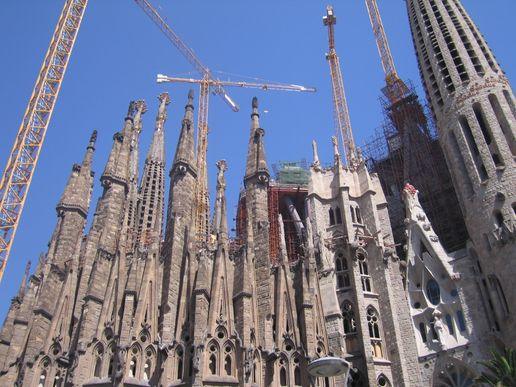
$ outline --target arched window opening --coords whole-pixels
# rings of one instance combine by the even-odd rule
[[[108,372],[108,376],[112,376],[113,375],[114,367],[114,356],[111,356],[109,361]]]
[[[184,354],[182,348],[180,347],[176,350],[177,368],[176,379],[180,380],[183,376],[183,361],[184,363],[183,354]]]
[[[343,322],[345,339],[346,347],[348,353],[353,353],[359,350],[360,344],[357,335],[357,328],[353,305],[348,301],[346,301],[342,304],[341,309],[343,317]]]
[[[362,287],[363,291],[367,292],[371,292],[372,290],[371,282],[371,278],[369,275],[368,270],[368,266],[364,255],[360,254],[358,258],[359,267],[361,278]]]
[[[143,374],[143,378],[144,380],[148,380],[150,379],[151,371],[151,362],[152,361],[148,360],[145,362]]]
[[[99,345],[95,348],[94,353],[95,358],[94,375],[96,377],[101,377],[102,375],[102,367],[104,352],[102,345]]]
[[[430,302],[434,305],[438,305],[440,302],[440,289],[438,284],[436,280],[432,278],[428,280],[426,287],[426,294]]]
[[[466,330],[466,324],[463,313],[460,309],[456,312],[458,325],[459,326],[459,330],[462,332]]]
[[[299,365],[294,368],[294,383],[296,386],[300,386],[302,385],[301,378],[301,373]]]
[[[287,376],[286,369],[283,367],[281,367],[280,372],[280,386],[287,386]]]
[[[343,320],[344,328],[344,333],[347,334],[352,334],[357,332],[357,330],[354,312],[353,307],[351,303],[347,301],[345,301],[342,307]]]
[[[448,363],[441,371],[437,370],[439,386],[446,387],[472,387],[474,384],[474,377],[472,373],[466,368],[456,364],[452,363]]]
[[[354,208],[353,206],[350,206],[350,211],[353,224],[354,223],[356,223],[356,218]]]
[[[216,375],[219,374],[218,368],[219,364],[219,355],[218,346],[213,342],[209,345],[208,349],[209,357],[208,366],[209,370],[212,375]]]
[[[338,224],[342,224],[342,220],[341,211],[339,207],[336,207],[335,211],[336,219],[336,223]]]
[[[63,379],[59,370],[55,375],[53,385],[52,387],[61,387],[63,384]]]
[[[348,268],[347,261],[342,252],[338,252],[336,260],[336,272],[337,284],[337,288],[347,288],[351,286],[349,272]]]
[[[330,208],[329,211],[329,217],[330,225],[334,225],[335,223],[335,217],[334,212],[332,208]]]
[[[447,314],[445,317],[446,322],[449,334],[452,335],[454,334],[454,331],[453,320],[451,316],[452,315]]]
[[[382,349],[380,332],[378,315],[376,311],[372,306],[367,309],[367,318],[370,338],[371,338],[372,353],[373,357],[379,358],[383,358],[383,353]]]
[[[38,386],[39,387],[44,387],[46,382],[47,375],[47,371],[45,370],[43,370],[40,375]]]
[[[224,364],[224,368],[226,375],[232,375],[233,373],[232,347],[228,344],[226,344],[224,348],[225,356]]]
[[[419,324],[419,329],[421,336],[423,342],[426,343],[427,341],[426,327],[424,323],[422,322],[420,323]]]
[[[504,222],[504,218],[501,212],[502,211],[496,210],[493,213],[494,220],[497,227],[502,227]]]
[[[378,378],[377,381],[377,385],[380,387],[388,387],[391,385],[388,379],[385,375],[381,374]]]
[[[216,374],[216,365],[217,361],[216,359],[216,355],[212,354],[209,359],[209,369],[211,374],[214,375]]]
[[[357,223],[362,224],[362,220],[360,210],[358,206],[355,208],[356,214]]]
[[[137,378],[136,377],[137,365],[137,361],[136,357],[132,357],[129,366],[129,377]]]

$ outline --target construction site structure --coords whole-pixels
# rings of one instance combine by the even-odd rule
[[[84,14],[89,0],[66,0],[39,73],[9,158],[0,183],[0,283],[3,276],[29,189],[55,105]]]
[[[399,253],[403,255],[402,244],[405,238],[405,227],[404,222],[405,214],[401,191],[406,183],[412,184],[419,190],[421,203],[433,226],[447,251],[454,251],[465,246],[468,236],[461,211],[441,149],[433,133],[432,128],[413,86],[402,81],[397,74],[377,5],[375,0],[366,0],[367,7],[385,75],[386,86],[382,89],[384,97],[380,99],[385,117],[383,125],[362,149],[367,160],[370,171],[378,173],[389,202],[391,222]]]
[[[339,58],[336,52],[335,45],[334,26],[337,20],[333,12],[333,6],[327,5],[327,14],[323,18],[323,24],[328,27],[328,39],[329,51],[326,55],[330,68],[330,73],[332,85],[332,96],[334,112],[335,128],[337,136],[340,136],[348,167],[352,166],[356,157],[356,150],[349,113],[342,76]]]

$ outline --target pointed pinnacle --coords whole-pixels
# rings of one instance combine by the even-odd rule
[[[258,101],[257,97],[253,97],[252,102],[252,108],[254,109],[258,109]]]
[[[93,130],[93,131],[90,137],[89,143],[87,148],[95,149],[95,146],[97,138],[97,134],[98,134],[97,130]]]

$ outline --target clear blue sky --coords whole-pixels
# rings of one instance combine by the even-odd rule
[[[227,89],[241,107],[241,113],[234,113],[217,97],[211,97],[209,124],[211,129],[208,154],[210,182],[213,188],[216,160],[224,158],[229,162],[228,185],[229,217],[234,218],[238,193],[242,183],[249,130],[250,98],[258,96],[260,104],[262,126],[266,131],[266,149],[269,165],[279,160],[311,159],[311,140],[317,139],[322,162],[332,160],[330,137],[334,134],[329,71],[325,56],[327,49],[327,32],[322,23],[326,2],[317,0],[250,1],[246,0],[205,1],[151,0],[174,29],[210,69],[223,72],[221,79],[243,80],[256,78],[317,87],[318,93],[309,94],[239,89]],[[155,84],[156,73],[180,76],[197,76],[193,69],[132,0],[90,0],[47,135],[0,291],[3,301],[0,305],[0,322],[4,318],[10,299],[17,291],[27,259],[33,260],[33,271],[39,255],[45,251],[56,221],[55,208],[74,162],[80,161],[91,130],[98,129],[99,135],[94,164],[96,175],[92,208],[100,193],[99,178],[111,146],[113,133],[121,129],[129,100],[144,98],[150,108],[145,116],[142,137],[143,155],[149,143],[157,107],[157,95],[166,89],[172,97],[166,129],[167,172],[172,159],[188,90],[188,85]],[[64,0],[20,0],[3,2],[0,17],[0,34],[3,38],[0,92],[2,110],[0,152],[0,171],[4,168]],[[356,142],[361,146],[381,123],[382,117],[378,96],[383,85],[383,75],[365,6],[364,0],[349,0],[334,3],[337,18],[336,39]],[[512,0],[462,0],[487,40],[511,81],[516,77],[516,57],[514,53],[516,2]],[[406,14],[405,2],[401,0],[378,0],[398,72],[402,78],[412,80],[423,97]]]

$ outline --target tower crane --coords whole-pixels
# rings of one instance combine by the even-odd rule
[[[33,175],[44,139],[76,39],[86,8],[88,0],[66,0],[36,82],[3,175],[0,182],[0,283],[2,279]]]
[[[336,129],[341,138],[348,166],[352,165],[353,160],[356,158],[356,149],[353,137],[349,113],[340,66],[339,58],[336,52],[334,36],[334,26],[337,20],[334,14],[332,5],[327,5],[327,14],[323,18],[323,24],[328,27],[329,52],[325,55],[329,63],[332,84],[334,111]]]
[[[236,113],[240,108],[226,93],[224,86],[232,86],[258,88],[265,90],[279,90],[313,92],[316,88],[310,88],[297,85],[288,85],[276,83],[265,84],[253,83],[224,81],[214,78],[210,70],[197,57],[194,53],[171,28],[147,0],[134,0],[193,66],[201,75],[203,79],[179,78],[169,77],[162,75],[158,75],[158,82],[178,82],[199,84],[200,88],[197,130],[197,170],[196,203],[194,216],[196,231],[196,241],[201,244],[207,242],[209,234],[209,203],[207,169],[206,161],[207,147],[209,92],[211,87],[214,95],[219,95],[229,106]]]
[[[394,104],[409,94],[409,90],[405,83],[398,77],[383,25],[377,5],[376,0],[365,0],[377,46],[385,76],[386,85],[384,92],[391,105]]]

